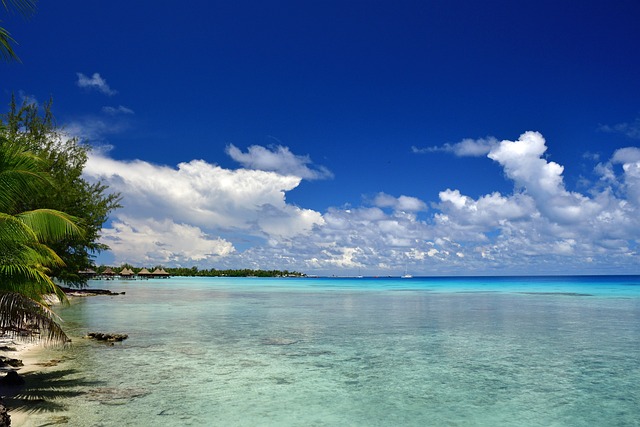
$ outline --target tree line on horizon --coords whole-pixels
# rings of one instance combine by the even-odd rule
[[[296,271],[281,270],[243,269],[226,269],[220,270],[215,268],[207,269],[199,269],[195,266],[189,268],[185,267],[165,267],[158,265],[147,270],[151,272],[157,269],[162,269],[172,276],[193,277],[303,277],[307,275]],[[118,267],[103,265],[97,266],[95,269],[96,274],[101,275],[108,267],[117,274],[126,268],[131,270],[137,275],[144,267],[135,267],[131,264],[125,263]]]

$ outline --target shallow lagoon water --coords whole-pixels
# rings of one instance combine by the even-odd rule
[[[177,278],[158,280],[91,282],[91,286],[127,293],[121,296],[80,298],[59,311],[74,342],[71,349],[51,351],[43,357],[64,360],[44,378],[43,390],[49,382],[52,400],[31,413],[27,425],[43,425],[62,418],[75,426],[394,426],[640,426],[640,277],[557,278],[271,279]],[[124,343],[109,346],[80,338],[90,331],[106,331],[130,334]]]

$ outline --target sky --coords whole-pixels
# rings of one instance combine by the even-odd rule
[[[640,54],[640,3],[636,1],[406,1],[307,0],[301,1],[126,1],[94,2],[69,0],[38,3],[38,11],[28,19],[0,10],[0,19],[18,44],[14,47],[22,62],[0,63],[0,112],[6,112],[11,95],[41,105],[51,97],[58,126],[67,134],[93,146],[83,178],[102,182],[121,195],[123,207],[113,212],[102,230],[102,241],[112,248],[95,259],[98,264],[174,267],[284,269],[319,275],[447,275],[640,274]]]

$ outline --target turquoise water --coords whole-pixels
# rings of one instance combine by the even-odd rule
[[[270,279],[178,278],[163,280],[93,282],[91,286],[127,293],[121,296],[81,298],[59,312],[74,343],[69,350],[52,352],[46,356],[64,360],[42,377],[41,390],[49,390],[48,400],[30,415],[29,425],[43,425],[62,419],[75,426],[564,426],[640,426],[640,277],[576,277],[570,278],[307,279]],[[108,346],[80,338],[89,331],[106,331],[130,334],[124,343]]]

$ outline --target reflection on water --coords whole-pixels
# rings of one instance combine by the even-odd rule
[[[174,280],[110,283],[109,287],[127,294],[123,296],[86,298],[61,311],[67,331],[77,339],[60,369],[74,369],[70,378],[86,382],[72,385],[72,393],[55,397],[59,406],[53,413],[37,412],[30,417],[31,425],[43,425],[54,416],[68,418],[73,426],[168,426],[201,425],[250,426],[258,425],[325,426],[449,425],[454,426],[574,426],[637,425],[640,417],[640,298],[609,282],[592,285],[546,283],[533,288],[505,281],[454,284],[443,289],[441,283],[407,284],[407,280],[380,288],[374,280],[316,281],[301,286],[266,280]],[[128,333],[129,340],[110,346],[79,338],[89,331]]]

